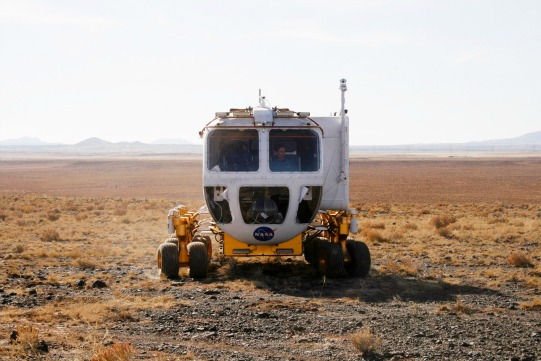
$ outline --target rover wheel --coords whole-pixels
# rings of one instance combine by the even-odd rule
[[[207,276],[209,259],[208,260],[207,246],[202,242],[190,242],[187,247],[189,255],[189,266],[190,264],[189,276],[192,278],[203,278]]]
[[[332,243],[327,241],[320,243],[318,248],[317,257],[317,269],[320,275],[325,276],[330,278],[339,277],[345,274],[344,264],[344,258],[341,247],[339,244]]]
[[[371,258],[369,250],[367,246],[364,242],[358,242],[352,239],[348,239],[346,242],[346,247],[351,257],[351,261],[345,264],[346,271],[350,277],[363,277],[367,276],[370,270],[371,264]]]
[[[168,278],[174,278],[178,277],[179,267],[180,269],[179,258],[179,253],[177,245],[173,243],[168,242],[164,242],[159,246],[157,258],[158,262],[158,267],[162,273]]]
[[[204,244],[205,244],[207,251],[207,257],[208,261],[210,261],[212,257],[212,242],[210,237],[208,236],[196,236],[195,238],[194,236],[192,243],[195,242],[201,242]]]
[[[327,242],[326,238],[322,237],[317,237],[310,240],[306,243],[305,242],[304,251],[304,256],[306,261],[311,264],[317,267],[317,256],[319,247],[322,242]]]
[[[178,248],[178,238],[176,236],[172,236],[169,238],[164,242],[171,243],[175,244]]]

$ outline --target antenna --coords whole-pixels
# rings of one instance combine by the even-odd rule
[[[346,146],[347,146],[346,137],[348,137],[345,118],[346,114],[345,107],[345,92],[347,91],[346,78],[340,79],[341,103],[341,145],[340,143],[341,151],[341,163],[340,170],[341,170],[339,182],[346,181],[347,177],[346,170],[346,166],[348,162],[348,158]]]
[[[261,107],[265,107],[265,96],[262,96],[261,89],[259,89],[259,106]]]

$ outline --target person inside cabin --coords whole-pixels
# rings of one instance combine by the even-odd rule
[[[290,172],[299,170],[298,163],[292,158],[288,157],[286,153],[286,149],[285,145],[281,144],[277,144],[274,149],[275,149],[275,153],[270,163],[270,167],[271,171],[280,172]]]
[[[252,161],[248,150],[246,145],[241,141],[231,141],[224,144],[224,145],[220,151],[222,155],[220,167],[221,171],[233,171],[237,172],[248,171],[252,170]]]

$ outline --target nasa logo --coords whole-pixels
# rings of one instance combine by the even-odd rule
[[[253,233],[253,235],[256,240],[263,241],[267,241],[271,240],[274,236],[274,230],[268,227],[258,227]]]

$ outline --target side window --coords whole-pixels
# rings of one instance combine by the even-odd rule
[[[207,138],[207,166],[209,171],[244,172],[257,171],[259,167],[259,142],[257,130],[219,129],[211,131]]]
[[[205,188],[205,200],[209,211],[212,217],[216,223],[223,223],[227,224],[232,222],[232,217],[230,208],[228,200],[226,195],[227,187],[223,186],[209,186]]]
[[[319,170],[320,162],[320,153],[318,135],[314,131],[310,130],[292,129],[294,130],[271,130],[269,137],[269,167],[272,172],[311,172]]]

